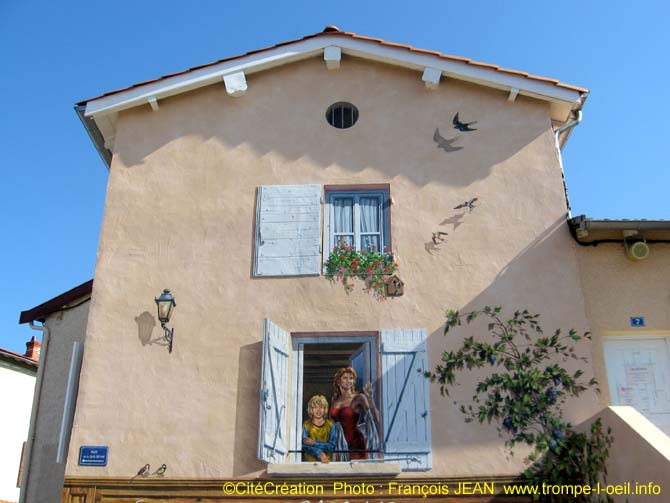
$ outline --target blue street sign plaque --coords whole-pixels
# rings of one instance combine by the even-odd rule
[[[80,446],[79,459],[79,466],[107,466],[108,446]]]
[[[645,326],[645,322],[644,317],[630,317],[630,323],[632,327],[643,327]]]

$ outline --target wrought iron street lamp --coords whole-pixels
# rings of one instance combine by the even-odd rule
[[[158,314],[158,318],[161,323],[161,326],[164,330],[164,338],[168,343],[168,347],[170,354],[172,351],[174,332],[174,328],[170,329],[165,325],[169,322],[174,307],[176,307],[176,303],[174,298],[169,289],[164,289],[163,292],[155,301],[157,305]]]

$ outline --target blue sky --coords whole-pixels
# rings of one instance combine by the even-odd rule
[[[582,124],[575,130],[564,152],[564,166],[574,215],[585,214],[594,218],[670,218],[665,199],[670,180],[665,147],[670,131],[670,101],[667,97],[670,6],[665,2],[610,2],[465,1],[397,2],[391,1],[283,2],[163,1],[70,2],[0,0],[0,85],[3,119],[0,123],[0,216],[2,223],[0,317],[0,347],[21,352],[34,332],[17,324],[19,313],[92,278],[108,174],[73,110],[74,103],[127,85],[312,33],[332,23],[348,31],[453,54],[553,78],[591,89]]]

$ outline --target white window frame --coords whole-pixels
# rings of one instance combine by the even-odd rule
[[[381,189],[367,189],[363,188],[354,190],[348,189],[343,189],[329,188],[325,190],[326,201],[325,216],[324,249],[327,256],[337,244],[338,240],[334,230],[334,223],[335,221],[333,200],[337,198],[351,198],[353,201],[353,226],[354,242],[353,246],[357,250],[361,251],[360,199],[373,197],[379,200],[379,233],[366,233],[366,235],[372,235],[379,234],[380,238],[380,247],[379,252],[383,252],[385,248],[390,247],[390,199],[389,190]]]

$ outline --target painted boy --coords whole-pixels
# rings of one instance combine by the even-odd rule
[[[309,401],[307,406],[309,417],[303,424],[303,461],[320,461],[324,463],[329,463],[336,444],[336,432],[331,419],[327,418],[328,410],[328,400],[322,395],[313,395]]]

